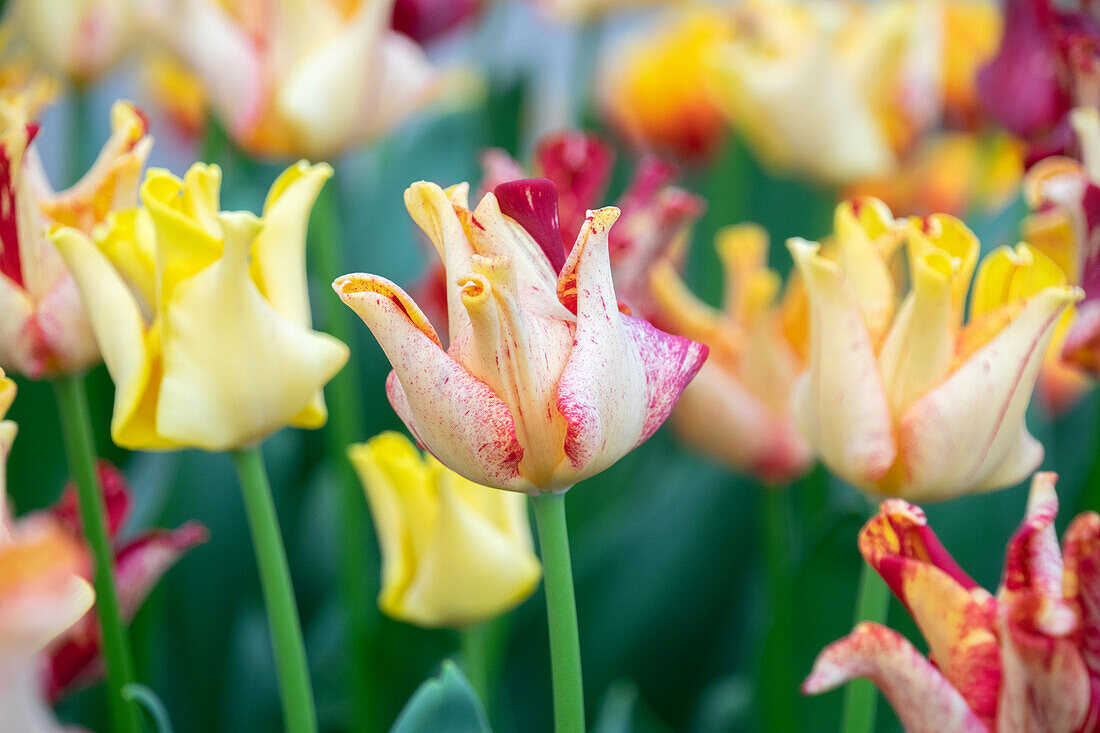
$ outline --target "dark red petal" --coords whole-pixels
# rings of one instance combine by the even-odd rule
[[[425,43],[455,28],[473,16],[478,10],[478,0],[396,0],[394,4],[391,25],[393,29],[407,35],[418,43]]]
[[[113,538],[125,523],[131,509],[130,490],[123,474],[107,460],[99,460],[97,464],[97,474],[106,511],[109,537]],[[77,490],[71,481],[66,487],[60,499],[50,510],[53,515],[70,533],[83,539]]]
[[[556,273],[560,271],[566,260],[566,254],[562,242],[558,205],[558,190],[553,182],[544,178],[532,178],[513,181],[497,185],[494,190],[501,212],[513,219],[529,233],[543,251]]]
[[[979,71],[977,79],[979,98],[986,111],[1013,133],[1028,138],[1040,135],[1054,127],[1068,111],[1072,105],[1068,87],[1068,71],[1059,49],[1060,18],[1048,0],[1007,0],[1005,30],[1000,48],[991,62]]]

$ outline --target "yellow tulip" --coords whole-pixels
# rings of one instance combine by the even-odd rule
[[[928,4],[893,1],[878,3],[803,3],[790,0],[750,0],[735,7],[732,39],[714,55],[714,96],[745,135],[755,153],[775,169],[804,173],[828,183],[843,183],[859,177],[888,173],[895,164],[895,148],[912,136],[912,127],[925,125],[936,110],[926,102],[934,97],[937,65],[925,52],[931,33],[923,33],[939,19]]]
[[[440,90],[439,78],[420,47],[410,38],[389,28],[394,0],[312,0],[275,0],[262,6],[243,0],[150,0],[148,7],[151,27],[204,84],[213,109],[235,140],[252,154],[323,157],[343,151],[354,144],[384,133],[433,97]]]
[[[152,144],[144,115],[129,102],[117,102],[112,109],[112,134],[89,173],[70,189],[55,193],[50,189],[38,153],[32,142],[38,126],[27,123],[36,103],[32,98],[44,94],[40,86],[12,96],[0,95],[0,200],[9,205],[0,209],[0,310],[5,316],[0,328],[0,366],[35,379],[53,374],[78,372],[97,362],[100,356],[87,316],[70,273],[45,233],[50,224],[64,224],[89,232],[114,210],[135,205],[141,172]]]
[[[722,42],[728,40],[731,30],[725,18],[716,12],[693,11],[681,17],[665,18],[661,26],[610,51],[606,55],[598,86],[599,104],[608,120],[638,147],[670,151],[682,157],[704,157],[717,146],[726,128],[723,116],[711,94],[708,79],[711,57]]]
[[[319,428],[327,418],[321,387],[347,362],[348,347],[330,336],[312,330],[306,285],[304,244],[309,214],[320,188],[333,172],[329,166],[299,162],[281,175],[268,194],[261,219],[247,212],[219,212],[220,169],[200,163],[193,166],[182,181],[165,170],[151,170],[141,188],[142,208],[118,214],[92,238],[70,227],[54,231],[52,237],[73,274],[116,389],[111,435],[119,446],[137,449],[166,449],[190,446],[214,451],[244,448],[286,425]]]
[[[1061,314],[1084,294],[1068,284],[1055,263],[1025,244],[990,252],[978,269],[970,304],[970,321],[963,326],[963,308],[980,247],[975,236],[958,220],[945,214],[896,222],[884,204],[871,198],[846,203],[837,208],[832,260],[821,255],[819,245],[795,239],[788,244],[807,290],[811,316],[811,351],[808,371],[795,399],[795,415],[813,450],[836,475],[869,492],[927,502],[1016,484],[1039,467],[1044,448],[1028,432],[1023,420],[1045,351]],[[904,239],[911,287],[899,305],[891,264]]]
[[[542,572],[534,552],[524,495],[500,491],[474,483],[451,471],[430,455],[422,456],[407,438],[396,432],[384,432],[367,442],[350,446],[348,454],[365,488],[383,554],[382,587],[378,606],[393,618],[428,627],[455,627],[487,620],[506,612],[528,598],[537,586]]]
[[[795,423],[791,407],[793,390],[803,366],[799,348],[784,329],[784,310],[796,301],[789,296],[780,307],[774,304],[781,282],[776,272],[766,268],[768,241],[766,232],[756,225],[739,225],[718,232],[717,248],[727,275],[723,313],[697,299],[681,281],[672,263],[665,260],[653,268],[649,278],[657,304],[656,321],[676,333],[708,345],[711,355],[684,392],[672,415],[673,425],[686,442],[734,469],[748,471],[768,482],[785,483],[795,479],[811,466],[812,456]]]
[[[41,62],[50,69],[78,82],[90,82],[113,68],[130,46],[136,30],[138,18],[138,0],[52,0],[45,2],[38,0],[13,0],[10,19],[16,37],[24,39]]]

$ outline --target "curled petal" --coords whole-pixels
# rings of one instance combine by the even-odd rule
[[[1081,626],[1081,652],[1093,682],[1093,714],[1100,714],[1100,700],[1095,691],[1100,690],[1100,515],[1094,512],[1088,512],[1080,515],[1072,521],[1065,534],[1064,545],[1065,601],[1075,607]]]
[[[543,137],[534,151],[535,166],[539,174],[554,182],[558,190],[561,225],[560,234],[564,253],[571,249],[586,218],[587,211],[597,206],[608,184],[614,159],[614,149],[597,135],[575,131],[568,131]]]
[[[818,657],[810,675],[801,686],[805,694],[817,694],[831,690],[853,679],[865,677],[874,682],[888,700],[907,731],[911,733],[942,733],[946,731],[957,731],[961,733],[991,733],[989,729],[971,709],[963,698],[928,660],[897,632],[873,623],[861,623],[846,637],[826,647]]]
[[[561,480],[567,485],[605,469],[647,438],[664,422],[680,395],[705,360],[708,350],[701,344],[657,330],[647,322],[620,314],[611,280],[607,232],[618,216],[618,210],[609,207],[591,213],[563,271],[563,278],[573,275],[577,297],[577,325],[573,347],[558,385],[557,407],[568,423],[565,447],[570,466]]]
[[[417,440],[442,462],[470,480],[499,488],[522,490],[525,484],[518,471],[523,451],[517,439],[514,422],[506,404],[483,382],[476,379],[459,363],[442,349],[438,337],[421,311],[401,289],[387,280],[372,275],[352,274],[338,279],[333,286],[344,302],[356,312],[372,332],[395,368],[387,384],[391,402]]]
[[[1063,594],[1063,560],[1054,525],[1058,509],[1058,501],[1055,489],[1057,474],[1049,472],[1038,472],[1032,478],[1025,520],[1009,543],[999,598],[1008,603],[1016,594],[1026,591],[1034,592],[1053,601],[1061,601]]]
[[[1027,431],[1023,419],[1041,363],[1056,323],[1064,309],[1081,296],[1076,288],[1048,287],[1026,302],[1023,311],[991,340],[975,352],[947,378],[917,401],[901,416],[898,427],[899,441],[908,475],[906,479],[912,499],[949,499],[971,487],[993,489],[1016,483],[1033,471],[1042,459],[1042,447]]]

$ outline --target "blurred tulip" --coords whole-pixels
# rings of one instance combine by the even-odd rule
[[[119,535],[129,516],[131,505],[130,489],[120,471],[108,462],[102,460],[98,466],[98,480],[106,509],[108,534],[113,544],[115,578],[123,621],[130,622],[158,580],[189,550],[208,539],[206,527],[196,522],[189,522],[174,530],[150,530],[122,542]],[[51,644],[48,651],[49,663],[46,668],[46,691],[53,702],[97,681],[103,673],[100,651],[99,625],[93,609]],[[75,486],[69,484],[59,502],[48,511],[63,530],[78,543],[84,553],[88,553],[81,524]]]
[[[14,523],[0,534],[0,708],[3,712],[2,728],[7,731],[25,731],[29,733],[60,733],[73,730],[58,722],[49,705],[41,668],[40,655],[52,641],[79,622],[93,604],[94,592],[87,580],[87,562],[76,541],[65,533],[46,515],[37,515]]]
[[[1062,320],[1052,348],[1050,362],[1044,369],[1044,386],[1055,409],[1060,410],[1073,403],[1089,384],[1085,375],[1100,376],[1100,262],[1097,250],[1100,234],[1100,128],[1100,116],[1095,109],[1078,109],[1069,116],[1080,140],[1084,163],[1066,157],[1049,157],[1039,162],[1028,171],[1025,189],[1032,214],[1024,221],[1025,236],[1063,269],[1069,281],[1084,288],[1085,300]]]
[[[258,155],[328,157],[384,132],[428,101],[437,91],[436,75],[419,46],[405,35],[389,28],[394,0],[317,0],[308,4],[297,0],[269,0],[265,2],[198,0],[150,0],[148,11],[150,25],[205,85],[212,107],[231,135],[247,151]]]
[[[943,50],[942,73],[942,88],[944,112],[948,126],[953,129],[973,129],[977,127],[981,114],[976,78],[980,69],[995,56],[1002,34],[1004,25],[1000,3],[990,0],[947,0],[941,3],[943,13],[942,38]]]
[[[15,37],[25,40],[42,63],[50,69],[78,83],[93,81],[114,67],[131,45],[137,28],[138,0],[52,0],[46,3],[39,0],[13,0],[10,12],[10,21]]]
[[[725,119],[714,98],[709,80],[713,58],[721,44],[730,38],[732,30],[726,18],[718,13],[695,10],[682,17],[673,16],[651,31],[607,52],[597,87],[600,107],[604,116],[636,147],[668,152],[684,159],[704,158],[714,151],[726,132]]]
[[[112,435],[118,445],[139,450],[196,447],[213,451],[245,448],[286,425],[317,429],[327,418],[321,387],[347,362],[348,347],[330,336],[312,330],[305,275],[305,233],[313,201],[333,170],[326,164],[311,166],[302,161],[285,171],[271,187],[261,219],[247,212],[219,212],[220,168],[195,163],[182,181],[164,170],[151,170],[140,190],[144,208],[117,213],[94,241],[74,228],[61,228],[51,235],[73,273],[116,388]]]
[[[896,213],[907,215],[926,215],[937,212],[963,216],[974,208],[996,211],[1007,205],[1018,193],[1023,176],[1024,145],[1016,139],[1003,134],[981,134],[962,132],[948,132],[931,137],[923,141],[899,163],[898,170],[892,175],[857,181],[846,190],[846,197],[872,196],[881,199]]]
[[[383,552],[382,589],[378,599],[381,610],[396,619],[428,627],[458,627],[489,620],[516,607],[534,592],[542,572],[534,552],[525,499],[518,493],[497,491],[466,480],[429,456],[421,456],[414,445],[400,433],[387,432],[349,448],[348,454],[364,486]]]
[[[39,127],[28,122],[28,94],[0,99],[0,201],[7,202],[0,213],[0,309],[5,315],[0,331],[0,366],[34,379],[57,374],[81,371],[100,359],[90,323],[70,273],[45,233],[51,224],[64,224],[88,233],[119,208],[135,205],[138,182],[152,143],[143,113],[129,102],[117,102],[112,109],[112,134],[89,172],[71,188],[57,193],[51,190],[35,147],[31,144]]]
[[[345,275],[333,283],[336,291],[370,328],[396,369],[386,382],[390,402],[417,440],[445,465],[475,483],[534,494],[561,491],[605,469],[650,436],[660,426],[707,355],[705,346],[658,331],[647,322],[620,313],[611,276],[607,235],[619,212],[610,206],[589,213],[570,252],[562,246],[556,186],[543,178],[499,184],[472,212],[468,207],[466,184],[444,189],[423,181],[408,188],[404,197],[410,213],[434,244],[446,269],[450,348],[446,351],[423,313],[405,292],[386,279],[366,274]]]
[[[393,29],[408,36],[418,43],[422,44],[444,34],[469,20],[478,12],[482,0],[394,0],[391,24]]]
[[[727,277],[723,313],[697,299],[680,280],[671,262],[659,262],[649,274],[659,305],[659,320],[674,332],[708,345],[711,355],[694,380],[688,385],[671,419],[684,441],[732,468],[748,472],[769,483],[779,485],[795,480],[811,466],[813,457],[794,420],[791,405],[794,386],[804,365],[796,348],[791,343],[775,299],[782,282],[774,271],[767,269],[768,240],[766,232],[756,225],[741,225],[721,230],[716,245]]]
[[[1034,161],[1071,150],[1074,142],[1068,119],[1069,111],[1075,106],[1094,107],[1100,105],[1100,14],[1091,3],[1081,3],[1081,9],[1076,11],[1062,10],[1050,0],[1007,0],[1004,34],[997,54],[977,75],[977,86],[981,101],[986,111],[1009,131],[1027,140],[1031,145],[1029,160]]]
[[[733,37],[714,54],[714,96],[747,138],[754,152],[775,169],[803,173],[829,184],[845,183],[860,177],[889,173],[895,164],[895,149],[912,139],[915,130],[927,126],[935,114],[936,54],[926,50],[934,38],[935,22],[939,20],[931,4],[896,2],[872,3],[800,3],[789,0],[749,0],[733,9]]]
[[[788,244],[808,293],[812,341],[808,372],[794,402],[798,422],[814,451],[834,473],[867,492],[916,500],[942,500],[972,492],[993,490],[1017,483],[1038,467],[1044,448],[1026,431],[1024,416],[1039,368],[1060,315],[1083,294],[1065,283],[1065,276],[1051,260],[1024,244],[991,252],[982,263],[974,283],[968,324],[963,325],[963,309],[980,248],[977,239],[959,220],[943,214],[896,223],[887,207],[875,199],[859,199],[840,205],[836,213],[832,260],[821,255],[818,245],[795,239]],[[899,305],[891,263],[904,238],[912,287]]]
[[[1100,516],[1092,511],[1078,516],[1068,528],[1060,551],[1054,526],[1058,503],[1054,488],[1056,474],[1038,473],[1033,478],[1025,519],[1009,544],[1000,588],[995,597],[976,584],[953,560],[929,528],[922,510],[896,498],[882,503],[879,514],[865,525],[859,536],[860,551],[907,608],[929,645],[928,659],[897,632],[874,623],[860,623],[850,635],[825,648],[802,687],[807,694],[826,692],[860,676],[871,679],[889,700],[905,729],[911,731],[966,731],[976,733],[1031,731],[1066,733],[1095,730],[1100,717],[1100,699],[1092,693],[1100,679],[1096,642],[1100,635],[1100,615],[1096,601],[1100,594]]]

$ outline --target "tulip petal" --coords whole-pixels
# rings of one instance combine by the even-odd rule
[[[870,197],[844,202],[837,206],[834,218],[834,230],[839,264],[864,316],[873,343],[878,344],[893,318],[895,305],[895,289],[893,276],[889,268],[889,261],[900,239],[891,212],[881,201]]]
[[[173,441],[215,451],[242,448],[287,424],[304,410],[316,393],[347,362],[348,348],[339,340],[287,320],[264,299],[248,275],[248,254],[261,225],[251,214],[221,214],[220,221],[225,232],[223,256],[207,268],[176,285],[163,317],[163,376],[157,406],[157,432]],[[161,241],[161,250],[171,246]]]
[[[147,335],[145,322],[139,306],[130,290],[108,260],[84,234],[72,228],[63,228],[53,233],[52,238],[74,277],[88,312],[97,341],[116,389],[111,428],[113,441],[126,448],[157,449],[176,447],[176,443],[158,435],[155,429],[154,416],[159,381],[153,377],[159,368],[159,337],[154,331]]]
[[[421,181],[408,186],[404,194],[405,205],[413,219],[434,245],[443,267],[445,280],[447,273],[464,273],[470,270],[474,249],[455,210],[455,204],[443,189],[434,183]],[[461,290],[453,282],[445,282],[447,305],[448,331],[452,337],[463,331],[470,323],[466,310],[462,303]]]
[[[795,413],[804,435],[829,467],[847,480],[862,488],[870,488],[890,470],[897,454],[891,411],[871,339],[860,307],[837,265],[822,258],[817,252],[818,247],[803,240],[790,240],[788,244],[809,296],[813,339],[809,369],[795,397]]]
[[[372,332],[395,368],[386,386],[394,408],[418,441],[443,463],[476,483],[508,489],[521,490],[524,484],[518,470],[523,451],[517,439],[514,421],[505,403],[485,384],[478,380],[441,348],[438,337],[423,314],[403,291],[388,280],[367,274],[351,274],[340,278],[332,285],[344,302],[356,312]]]
[[[0,321],[0,365],[13,372],[34,377],[43,372],[46,366],[45,357],[40,346],[40,340],[36,336],[36,326],[33,316],[33,305],[27,293],[7,276],[0,274],[0,311],[5,315]]]
[[[666,420],[682,391],[703,364],[709,349],[699,343],[663,333],[644,321],[620,314],[612,285],[608,249],[608,232],[619,212],[610,206],[591,213],[565,267],[561,278],[574,277],[577,296],[577,325],[573,347],[559,381],[557,407],[568,423],[565,448],[571,467],[565,474],[578,480],[603,470],[650,436]]]
[[[849,635],[825,648],[818,657],[811,673],[802,686],[804,694],[817,694],[831,690],[853,679],[865,677],[874,682],[888,700],[905,728],[909,733],[942,733],[947,730],[962,733],[990,733],[990,729],[973,712],[959,693],[924,656],[897,632],[874,623],[861,623]]]
[[[990,490],[1017,482],[1037,467],[1034,439],[1027,433],[1023,417],[1046,349],[1062,311],[1080,296],[1075,288],[1049,287],[1027,301],[1023,311],[991,340],[975,352],[945,380],[908,408],[899,421],[898,434],[910,485],[920,489],[915,499],[948,499],[971,487]]]
[[[563,253],[571,249],[585,220],[587,211],[598,204],[608,184],[614,159],[614,149],[597,135],[580,131],[565,131],[541,138],[533,155],[537,172],[555,183],[559,196],[560,225],[559,230]]]
[[[1075,518],[1066,530],[1064,541],[1065,573],[1065,601],[1075,608],[1081,624],[1081,652],[1092,681],[1092,703],[1090,707],[1090,719],[1085,728],[1096,725],[1100,714],[1100,515],[1094,512],[1086,512]]]
[[[1057,474],[1049,472],[1040,472],[1033,475],[1030,489],[1025,519],[1010,541],[1006,555],[1003,578],[998,596],[1004,603],[1010,601],[1014,595],[1025,591],[1034,592],[1052,601],[1061,601],[1063,594],[1063,560],[1054,525],[1058,510],[1058,501],[1055,489]]]

